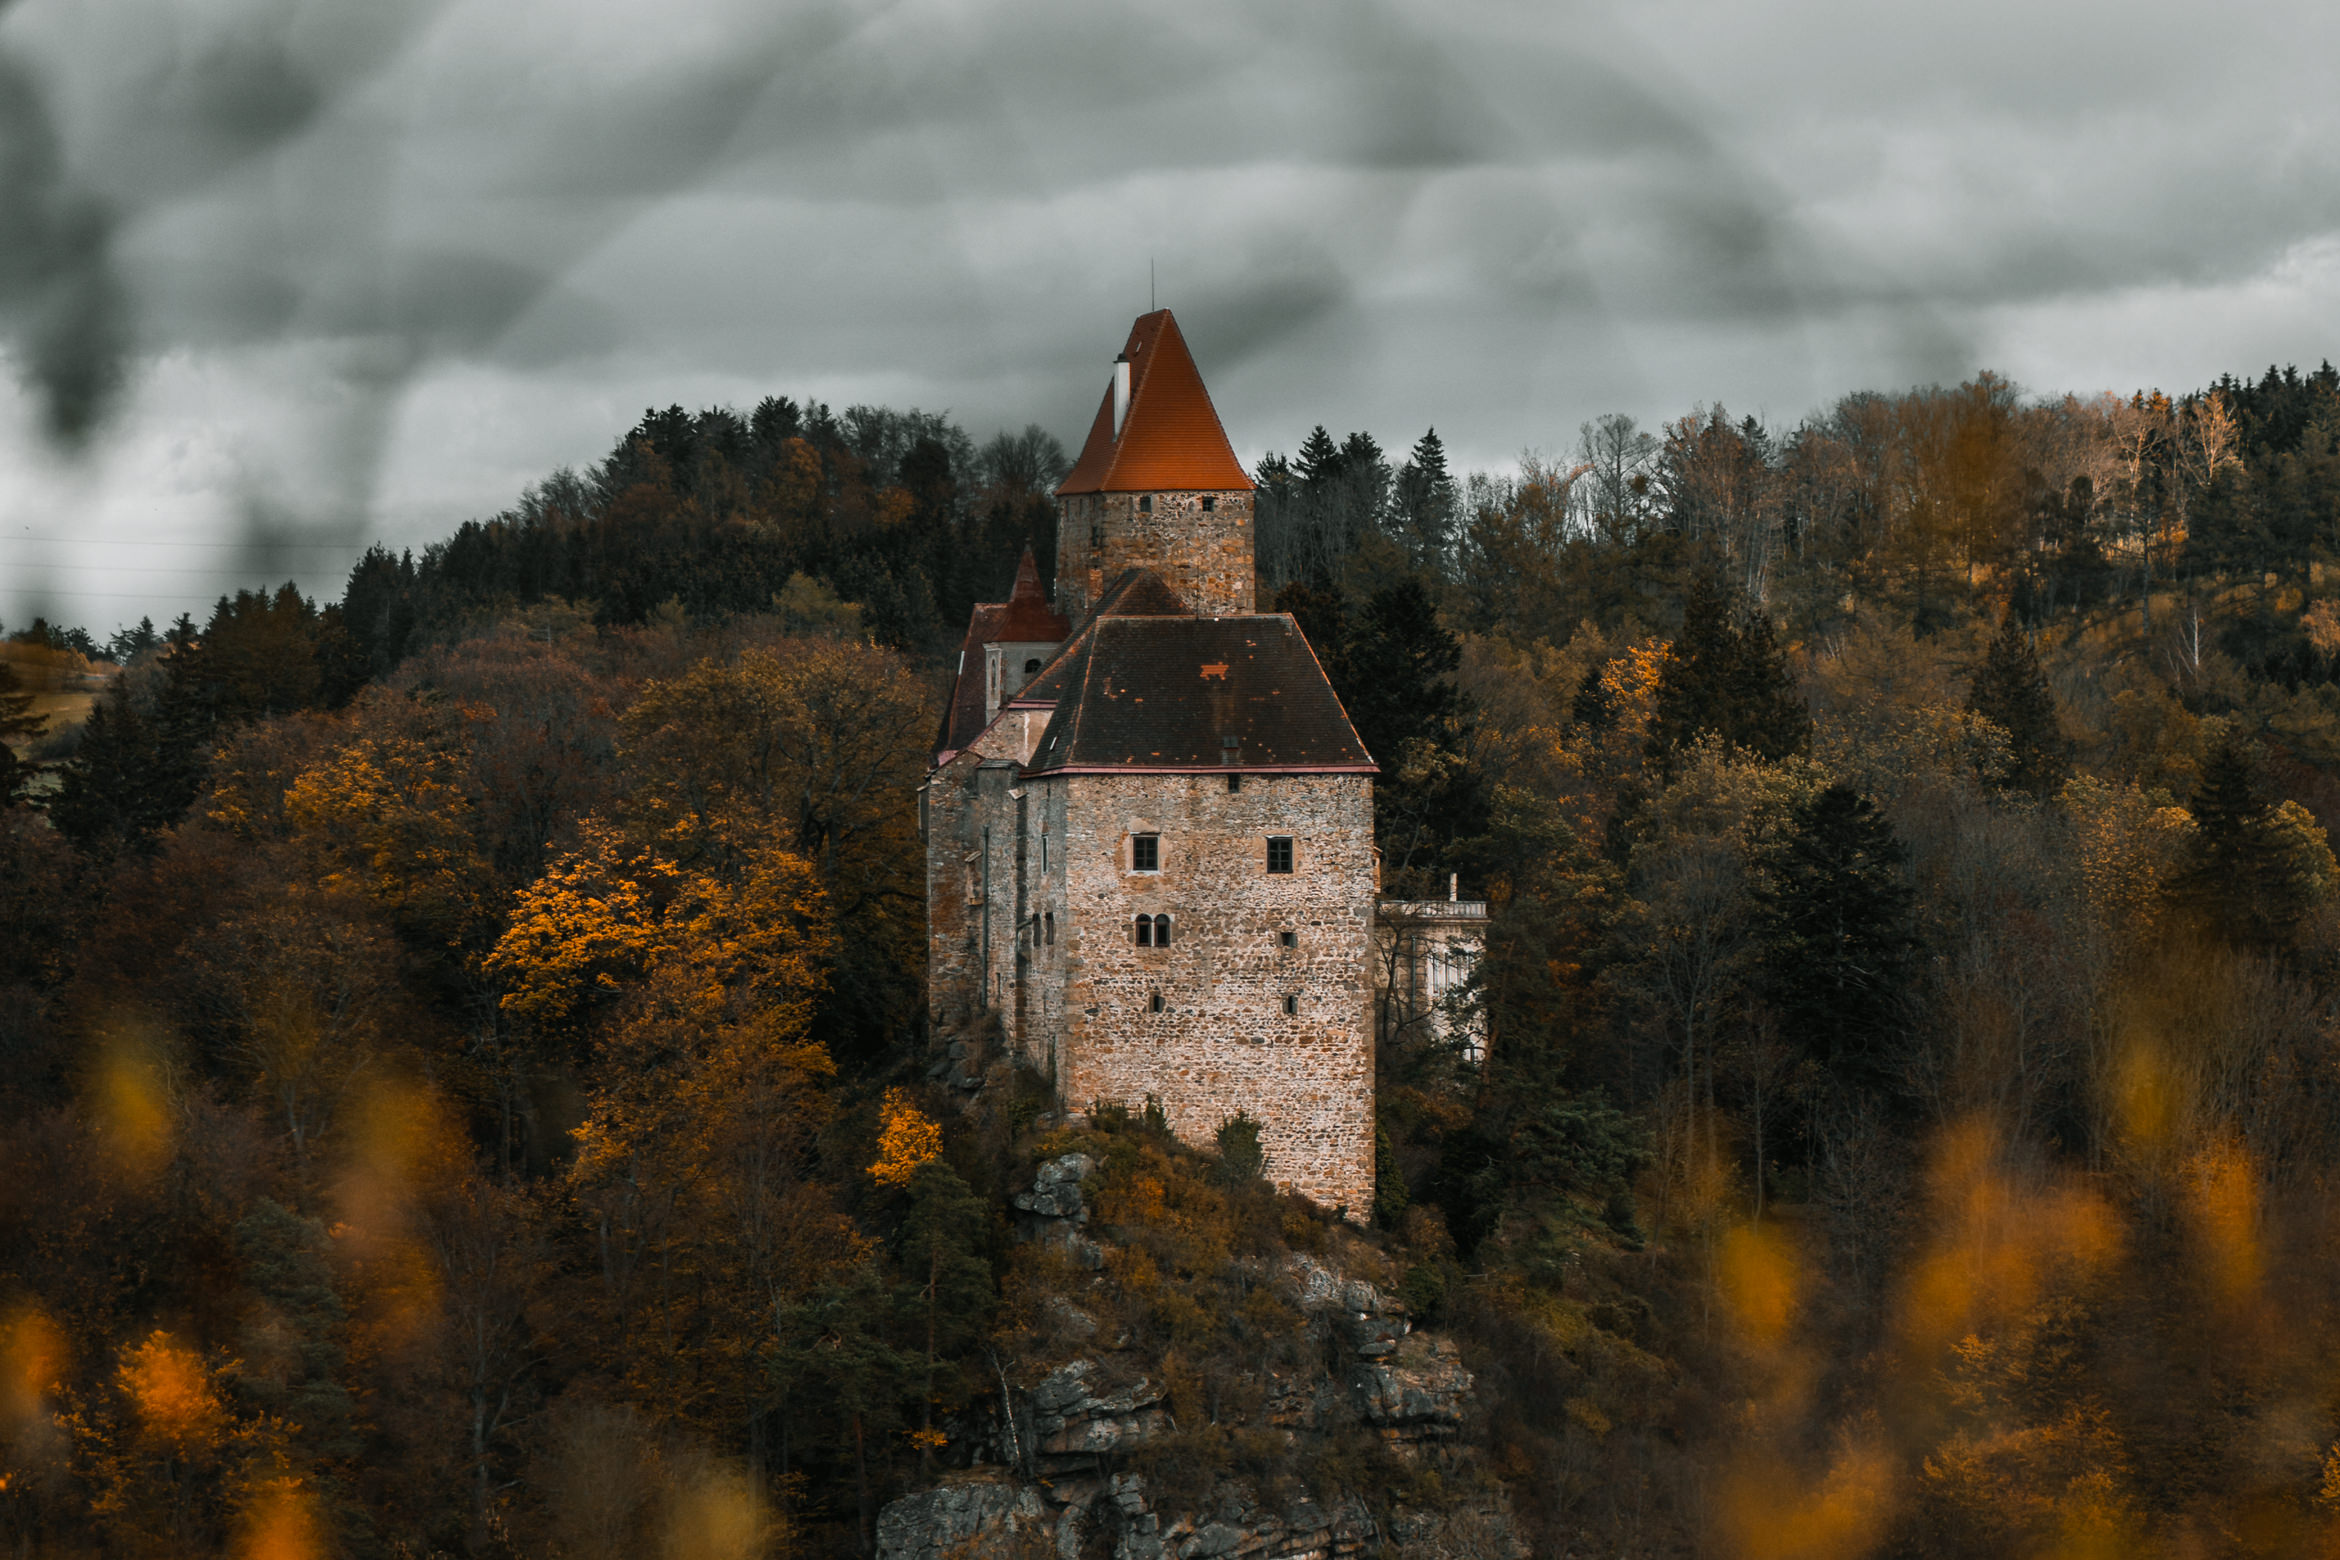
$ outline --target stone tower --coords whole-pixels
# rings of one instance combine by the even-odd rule
[[[1063,485],[1057,592],[1051,609],[1027,560],[1010,602],[975,607],[919,815],[927,846],[930,1016],[970,1083],[991,1025],[1011,1057],[1049,1076],[1068,1107],[1158,1102],[1179,1137],[1206,1147],[1227,1119],[1245,1112],[1260,1124],[1268,1175],[1280,1185],[1362,1217],[1374,1188],[1372,942],[1378,879],[1371,794],[1375,767],[1294,619],[1253,611],[1252,493],[1169,313],[1137,320],[1081,457]]]
[[[1159,309],[1135,321],[1078,460],[1061,487],[1055,609],[1078,620],[1097,603],[1107,585],[1132,567],[1152,570],[1197,614],[1209,616],[1249,613],[1255,609],[1254,487],[1232,450],[1171,312]]]

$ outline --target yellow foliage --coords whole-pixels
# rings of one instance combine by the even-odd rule
[[[2340,884],[2340,861],[2336,861],[2326,830],[2303,804],[2288,798],[2277,803],[2269,816],[2272,830],[2318,900],[2329,899]]]
[[[122,1021],[103,1036],[89,1088],[91,1110],[115,1169],[134,1180],[147,1179],[168,1163],[175,1149],[176,1125],[169,1054],[158,1036],[141,1024]]]
[[[517,1019],[553,1025],[573,1015],[592,992],[615,990],[626,980],[639,977],[666,947],[654,898],[677,877],[673,865],[649,854],[630,851],[619,832],[600,820],[589,820],[581,827],[582,847],[557,860],[536,882],[518,892],[510,925],[483,964],[487,972],[506,986],[500,1006]]]
[[[2231,1306],[2256,1296],[2263,1271],[2258,1168],[2247,1148],[2230,1137],[2205,1146],[2187,1162],[2185,1210],[2198,1253],[2214,1293]]]
[[[195,1451],[218,1442],[225,1429],[225,1411],[209,1368],[198,1354],[177,1344],[169,1333],[159,1330],[124,1351],[116,1376],[117,1385],[133,1409],[147,1434],[179,1451]]]
[[[1775,1228],[1747,1225],[1732,1229],[1723,1237],[1717,1259],[1719,1290],[1729,1315],[1750,1346],[1760,1350],[1773,1350],[1783,1341],[1797,1305],[1800,1276],[1795,1259]]]
[[[483,913],[488,871],[466,827],[470,804],[462,789],[463,760],[453,744],[410,734],[362,736],[299,775],[285,793],[285,812],[299,839],[322,860],[321,882],[327,889],[354,893],[387,907],[405,928],[451,945],[460,942],[472,919]]]
[[[576,1017],[588,998],[630,990],[650,992],[677,1016],[698,1024],[715,1020],[729,1003],[798,1019],[824,987],[836,947],[824,896],[807,863],[786,851],[765,847],[749,852],[738,876],[681,871],[671,862],[632,846],[619,831],[595,819],[584,826],[581,848],[555,861],[538,881],[519,891],[511,924],[483,964],[506,987],[502,1007],[517,1018],[552,1026]]]
[[[295,1478],[266,1480],[258,1489],[245,1516],[242,1538],[236,1550],[237,1560],[312,1560],[325,1553],[317,1517],[315,1497]]]
[[[901,1089],[889,1089],[881,1106],[881,1129],[877,1159],[869,1168],[869,1175],[880,1185],[899,1188],[908,1185],[919,1167],[937,1158],[941,1151],[941,1128],[915,1107]]]
[[[24,1305],[0,1324],[0,1434],[17,1434],[38,1421],[62,1377],[66,1356],[66,1338],[46,1313],[34,1306]]]
[[[2118,1229],[2102,1200],[2080,1187],[2021,1185],[2001,1163],[2001,1142],[1987,1126],[1971,1122],[1946,1129],[1936,1146],[1926,1179],[1932,1217],[1929,1243],[1908,1269],[1899,1318],[1904,1341],[1919,1361],[1934,1360],[1959,1339],[1996,1320],[2028,1313],[2053,1282],[2098,1272],[2118,1254]]]
[[[1716,1510],[1723,1552],[1748,1560],[1852,1560],[1873,1552],[1893,1511],[1892,1459],[1878,1447],[1853,1447],[1843,1451],[1820,1477],[1808,1480],[1795,1469],[1766,1455],[1752,1452],[1723,1476]]]
[[[737,1469],[724,1465],[702,1467],[669,1497],[659,1553],[663,1560],[757,1560],[769,1553],[778,1528],[756,1484]]]
[[[2075,863],[2091,925],[2106,947],[2134,946],[2156,923],[2163,884],[2178,867],[2193,820],[2181,809],[2157,804],[2133,782],[2118,787],[2090,776],[2075,776],[2058,799],[2074,829]]]

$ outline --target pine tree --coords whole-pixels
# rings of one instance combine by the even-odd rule
[[[1663,771],[1675,751],[1708,733],[1772,761],[1805,750],[1812,723],[1768,618],[1758,610],[1747,611],[1744,626],[1735,623],[1733,595],[1711,570],[1697,573],[1685,598],[1683,625],[1661,676],[1648,739],[1649,755]]]
[[[127,665],[139,656],[156,649],[161,643],[161,636],[154,626],[151,617],[143,616],[135,627],[118,630],[106,646],[106,657],[119,665]]]
[[[1751,608],[1739,630],[1728,682],[1731,729],[1725,733],[1737,745],[1774,761],[1807,750],[1813,724],[1768,614]]]
[[[1398,512],[1409,533],[1409,540],[1418,561],[1432,566],[1444,560],[1453,543],[1457,503],[1456,485],[1449,471],[1443,445],[1433,427],[1420,438],[1395,479]]]
[[[2269,793],[2254,745],[2229,730],[2214,743],[2189,806],[2196,827],[2187,862],[2170,884],[2171,897],[2241,945],[2272,951],[2290,946],[2315,889],[2309,874],[2276,820],[2276,799]]]
[[[1486,834],[1492,804],[1483,773],[1468,762],[1474,711],[1453,680],[1461,659],[1460,641],[1440,622],[1428,590],[1418,578],[1409,578],[1375,593],[1358,614],[1344,648],[1341,680],[1335,683],[1361,739],[1382,769],[1376,784],[1376,831],[1387,882],[1394,892],[1430,892],[1444,885],[1449,873],[1475,870],[1468,843]]]
[[[1850,1082],[1891,1086],[1890,1046],[1908,1015],[1919,949],[1913,914],[1914,894],[1903,876],[1906,852],[1886,820],[1867,798],[1838,783],[1823,789],[1798,809],[1787,832],[1758,853],[1750,889],[1756,918],[1756,990],[1778,1019],[1780,1034]]]
[[[2008,789],[2048,795],[2059,787],[2069,771],[2054,701],[2031,641],[2012,611],[2007,613],[1970,688],[1967,709],[2008,732],[2010,764],[2004,783]]]
[[[1387,768],[1395,764],[1408,741],[1427,740],[1439,746],[1453,746],[1456,723],[1464,714],[1463,701],[1452,680],[1462,658],[1459,639],[1438,621],[1435,605],[1420,579],[1408,578],[1373,594],[1359,614],[1343,649],[1348,681],[1340,690],[1349,713],[1369,751]]]
[[[1291,464],[1306,488],[1316,488],[1338,477],[1343,471],[1345,464],[1341,449],[1336,445],[1323,424],[1314,427],[1301,445]]]

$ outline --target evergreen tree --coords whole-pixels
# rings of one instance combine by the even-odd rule
[[[106,647],[106,658],[124,667],[140,656],[158,648],[162,641],[150,617],[143,616],[135,627],[117,630]]]
[[[12,805],[37,773],[37,767],[19,758],[14,744],[28,741],[40,734],[46,723],[46,718],[32,713],[33,695],[23,690],[13,664],[0,660],[0,807]]]
[[[994,1296],[991,1267],[980,1251],[995,1211],[939,1156],[917,1167],[908,1184],[909,1204],[900,1233],[901,1293],[913,1333],[920,1335],[907,1354],[923,1348],[922,1430],[931,1436],[936,1403],[955,1409],[965,1402],[970,1381],[944,1381],[961,1374],[953,1365],[986,1330]]]
[[[1443,747],[1455,747],[1465,703],[1452,682],[1461,660],[1460,640],[1440,623],[1430,594],[1418,578],[1407,578],[1378,592],[1365,604],[1342,650],[1347,682],[1340,690],[1350,716],[1369,750],[1385,768],[1395,765],[1407,743],[1421,739]]]
[[[1756,992],[1777,1017],[1781,1035],[1849,1082],[1891,1087],[1891,1044],[1908,1016],[1919,950],[1913,915],[1914,895],[1904,876],[1906,851],[1873,803],[1844,785],[1834,783],[1798,808],[1787,831],[1758,853],[1749,892],[1755,909]]]
[[[46,810],[56,828],[84,852],[107,857],[124,848],[140,848],[158,832],[176,822],[197,791],[185,744],[172,740],[128,675],[116,678],[90,709],[73,755],[61,766],[59,785]]]
[[[1733,727],[1724,733],[1736,744],[1773,761],[1805,751],[1809,745],[1813,723],[1770,616],[1759,608],[1751,607],[1739,629],[1728,684]]]
[[[1338,692],[1347,690],[1347,646],[1349,629],[1347,601],[1337,587],[1317,588],[1301,581],[1285,585],[1274,598],[1272,610],[1291,615]]]
[[[1660,679],[1648,740],[1651,759],[1664,771],[1675,751],[1708,733],[1772,761],[1803,751],[1810,739],[1811,720],[1768,617],[1759,610],[1747,611],[1743,627],[1734,621],[1734,597],[1712,570],[1700,570],[1685,597],[1683,623]]]
[[[2055,792],[2068,773],[2054,699],[2026,630],[2011,611],[2006,614],[1971,685],[1967,708],[2008,732],[2011,765],[2005,781],[2007,788],[2045,795]]]
[[[1432,567],[1441,566],[1453,547],[1458,491],[1449,471],[1443,445],[1433,427],[1417,443],[1396,477],[1396,506],[1417,562]]]
[[[1292,465],[1304,487],[1315,488],[1337,478],[1342,472],[1344,464],[1341,451],[1322,424],[1318,424],[1311,431],[1299,448]]]
[[[2196,826],[2187,861],[2170,885],[2171,897],[2242,946],[2274,951],[2290,946],[2315,891],[2310,873],[2276,817],[2277,801],[2268,790],[2255,747],[2230,730],[2221,735],[2205,761],[2201,779],[2188,805]]]
[[[1474,712],[1453,681],[1461,659],[1460,640],[1442,624],[1423,581],[1409,577],[1374,594],[1359,614],[1343,648],[1340,693],[1361,739],[1382,769],[1376,784],[1376,832],[1388,885],[1396,892],[1432,893],[1444,887],[1449,873],[1477,871],[1471,843],[1488,832],[1491,802],[1484,775],[1468,761]]]

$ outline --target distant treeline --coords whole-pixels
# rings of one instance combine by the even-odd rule
[[[662,608],[699,617],[768,611],[793,575],[820,579],[863,608],[865,624],[886,644],[924,650],[956,636],[976,600],[1004,598],[1021,550],[1030,545],[1051,576],[1056,536],[1052,491],[1070,465],[1061,444],[1036,426],[980,446],[944,416],[860,406],[836,416],[823,406],[767,397],[746,417],[728,409],[651,411],[592,470],[555,472],[496,518],[467,524],[416,559],[371,550],[353,571],[343,603],[346,622],[366,662],[378,672],[395,664],[415,643],[477,613],[556,597],[589,604],[602,623],[641,624]]]

